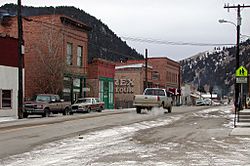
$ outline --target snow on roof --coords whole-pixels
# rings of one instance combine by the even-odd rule
[[[145,64],[144,63],[140,63],[138,64],[133,64],[120,66],[116,66],[115,69],[119,69],[132,68],[140,68],[145,67]],[[152,69],[152,66],[148,65],[149,66],[147,67]]]

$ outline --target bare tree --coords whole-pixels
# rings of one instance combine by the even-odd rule
[[[66,64],[65,55],[63,55],[63,33],[61,28],[55,27],[53,23],[49,25],[47,24],[42,24],[41,22],[42,30],[40,33],[42,34],[38,35],[41,37],[38,42],[34,46],[36,54],[34,55],[36,60],[33,64],[33,69],[35,69],[31,72],[35,72],[34,83],[36,89],[36,93],[50,93],[57,94],[61,92],[63,87],[63,78],[67,68]]]

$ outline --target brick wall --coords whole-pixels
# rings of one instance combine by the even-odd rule
[[[160,75],[160,79],[161,80],[155,81],[159,83],[160,87],[164,88],[168,88],[172,87],[174,88],[178,88],[178,83],[179,69],[179,65],[178,63],[166,58],[149,58],[148,61],[148,63],[152,66],[154,71],[158,71]]]
[[[1,37],[0,35],[0,65],[2,65],[14,67],[18,67],[18,40],[15,38],[5,37]]]
[[[35,93],[39,93],[37,90],[37,86],[35,80],[37,76],[37,70],[33,70],[38,67],[37,66],[39,55],[48,53],[50,47],[56,47],[56,51],[58,55],[58,60],[62,60],[62,62],[66,62],[66,46],[67,42],[72,43],[73,45],[73,62],[72,66],[67,66],[67,73],[71,74],[76,75],[86,76],[87,72],[87,45],[88,39],[86,30],[85,32],[67,25],[62,24],[61,19],[62,15],[44,15],[42,16],[37,16],[27,17],[23,19],[23,33],[25,49],[24,61],[25,67],[25,96],[29,98],[33,96]],[[7,34],[13,37],[17,37],[17,19],[18,18],[14,17],[9,20],[8,26],[0,26],[0,33]],[[83,67],[79,67],[76,65],[77,57],[77,46],[83,46]],[[56,43],[59,46],[55,46]],[[40,68],[39,70],[45,70]]]
[[[168,58],[164,57],[157,57],[153,58],[148,58],[148,65],[153,67],[153,71],[154,71],[158,72],[160,76],[159,80],[152,80],[153,84],[155,85],[152,86],[156,86],[163,88],[178,88],[179,82],[178,83],[179,79],[178,78],[180,74],[179,72],[179,68],[180,64]],[[124,63],[119,62],[115,64],[118,66],[119,66],[131,64],[145,63],[145,60],[129,60],[126,62],[122,62]],[[148,73],[148,78],[151,79],[152,77],[151,73],[152,72]]]
[[[91,90],[85,94],[87,95],[85,96],[90,97],[94,97],[99,98],[99,80],[97,79],[87,79],[87,87]]]
[[[89,64],[88,71],[88,78],[90,79],[94,79],[94,78],[98,79],[100,77],[110,78],[114,78],[115,74],[115,64],[109,61],[108,61],[101,59],[97,58],[99,59],[95,59]]]
[[[142,94],[144,90],[144,85],[143,83],[145,79],[145,72],[144,68],[127,68],[123,69],[116,69],[115,76],[115,98],[116,108],[118,108],[123,107],[121,108],[133,107],[133,101],[134,95]],[[150,69],[149,72],[152,72]]]

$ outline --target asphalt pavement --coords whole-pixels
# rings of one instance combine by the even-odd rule
[[[24,126],[28,124],[37,125],[55,123],[59,123],[63,121],[79,119],[84,118],[89,118],[95,116],[103,116],[109,114],[124,113],[135,110],[134,108],[130,108],[128,109],[109,109],[104,110],[101,114],[96,113],[84,114],[78,114],[74,116],[68,116],[52,115],[52,116],[48,118],[44,118],[41,120],[37,121],[38,118],[41,119],[37,116],[32,116],[31,118],[25,119],[17,119],[17,117],[0,117],[0,129],[2,130],[6,129],[6,130],[10,128],[20,126]],[[230,136],[250,136],[250,123],[245,123],[247,122],[241,123],[242,122],[238,123],[237,123],[236,127],[233,128],[230,134]],[[57,117],[58,118],[53,118],[53,117]]]

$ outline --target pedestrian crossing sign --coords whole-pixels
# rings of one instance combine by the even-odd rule
[[[240,66],[236,71],[236,77],[247,77],[248,76],[248,72],[246,68],[244,66]]]

